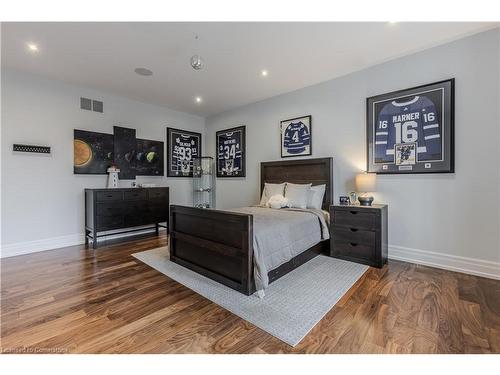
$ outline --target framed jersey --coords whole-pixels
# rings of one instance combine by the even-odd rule
[[[217,153],[217,177],[245,177],[246,173],[246,160],[245,133],[246,129],[244,125],[239,127],[218,131],[216,134]]]
[[[193,158],[201,156],[201,134],[199,133],[176,129],[167,127],[167,143],[168,147],[167,156],[167,177],[193,177]]]
[[[310,115],[302,117],[281,121],[280,125],[281,139],[281,157],[283,158],[288,157],[312,155],[312,138],[311,134],[312,120]]]
[[[441,173],[454,173],[454,79],[447,80],[367,98],[367,171],[382,174]]]

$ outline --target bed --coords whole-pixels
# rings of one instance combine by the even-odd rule
[[[170,211],[170,260],[247,295],[253,294],[256,290],[254,257],[259,255],[254,246],[254,239],[260,237],[262,233],[254,233],[255,229],[262,231],[267,219],[278,223],[287,216],[294,220],[295,227],[304,219],[313,217],[313,213],[301,212],[290,210],[276,210],[251,207],[227,211],[219,210],[210,210],[176,205],[172,205]],[[332,158],[318,158],[289,161],[261,162],[261,194],[265,183],[276,183],[289,182],[298,184],[311,183],[318,186],[325,183],[326,187],[321,209],[328,211],[333,195],[332,170]],[[266,286],[323,252],[329,251],[328,236],[308,248],[294,249],[289,260],[277,259],[278,267],[266,269],[266,274],[257,277],[265,280]],[[259,225],[254,226],[254,215],[260,215],[255,219]],[[319,221],[317,226],[321,229]]]

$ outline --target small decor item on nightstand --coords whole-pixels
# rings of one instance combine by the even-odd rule
[[[368,195],[370,193],[376,191],[376,174],[372,173],[363,173],[357,175],[355,180],[356,188],[360,194],[358,198],[360,205],[365,206],[371,206],[374,199],[373,197]]]
[[[340,205],[348,205],[352,202],[350,202],[350,197],[348,196],[341,196],[340,195],[339,200]]]
[[[113,165],[107,169],[108,174],[109,172],[108,178],[108,182],[107,187],[110,188],[118,188],[118,180],[119,182],[118,174],[120,171],[120,169],[116,168],[117,167]]]
[[[215,170],[214,159],[211,157],[198,157],[193,159],[193,206],[199,208],[215,208]]]
[[[356,191],[355,193],[354,191],[349,193],[350,203],[352,204],[356,204],[357,200],[357,196]]]

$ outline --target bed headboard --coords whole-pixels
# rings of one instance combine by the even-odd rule
[[[322,208],[328,210],[333,201],[333,180],[332,157],[322,158],[264,162],[261,163],[261,195],[264,188],[264,183],[278,183],[289,182],[299,184],[311,183],[314,185],[326,184],[326,188]]]

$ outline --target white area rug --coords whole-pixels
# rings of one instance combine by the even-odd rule
[[[367,270],[368,266],[320,255],[274,282],[266,290],[266,295],[262,300],[255,295],[247,296],[221,284],[174,263],[168,259],[168,247],[163,247],[151,250],[133,254],[136,258],[201,295],[292,346],[296,346]]]

